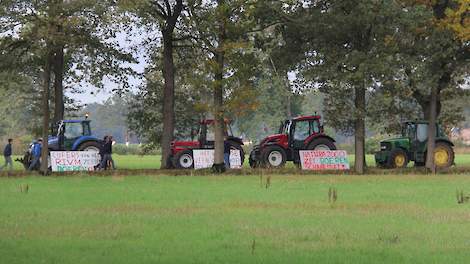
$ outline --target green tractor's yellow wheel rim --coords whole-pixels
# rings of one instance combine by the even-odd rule
[[[395,167],[404,167],[406,159],[406,158],[403,154],[400,154],[396,155],[394,159]]]
[[[449,155],[446,149],[441,147],[437,147],[435,150],[434,157],[435,161],[435,165],[438,167],[446,166],[448,164],[449,160]]]

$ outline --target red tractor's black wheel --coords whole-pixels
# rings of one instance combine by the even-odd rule
[[[329,139],[325,138],[317,138],[319,139],[315,139],[311,142],[309,144],[307,148],[309,150],[336,150],[336,147],[333,141]]]
[[[189,169],[194,168],[194,161],[193,154],[192,150],[183,150],[185,151],[181,151],[176,154],[173,159],[173,166],[178,169]]]
[[[286,162],[287,156],[285,150],[278,146],[268,146],[263,150],[261,154],[263,163],[264,166],[270,168],[280,168],[284,166]]]

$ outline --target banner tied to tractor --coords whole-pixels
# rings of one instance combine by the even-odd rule
[[[301,166],[303,170],[349,170],[349,162],[347,156],[347,152],[343,150],[301,150],[299,151],[301,162]]]
[[[98,152],[88,151],[51,151],[50,154],[52,171],[58,172],[73,171],[93,171],[95,166],[99,164],[100,160],[100,156]]]
[[[208,168],[212,167],[212,166],[214,162],[214,150],[212,149],[194,149],[193,151],[194,163],[194,169],[201,169]],[[242,163],[241,165],[241,160],[240,151],[238,150],[233,150],[233,148],[230,152],[230,168],[233,169],[241,169]]]

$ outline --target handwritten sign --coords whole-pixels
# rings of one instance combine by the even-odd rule
[[[93,171],[95,166],[99,164],[100,160],[100,156],[98,152],[88,151],[51,151],[50,154],[52,171],[58,172],[73,171]]]
[[[349,170],[349,162],[347,156],[347,152],[343,150],[337,150],[333,151],[329,150],[319,150],[315,151],[309,150],[300,150],[299,153],[301,161],[301,166],[303,170]]]
[[[193,149],[194,167],[196,169],[201,169],[208,168],[212,167],[212,166],[214,162],[214,150],[212,149],[195,149],[194,151]],[[232,148],[230,155],[230,168],[233,169],[240,169],[242,165],[241,162],[241,155],[239,150],[233,150]]]

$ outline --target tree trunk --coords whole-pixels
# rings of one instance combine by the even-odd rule
[[[64,50],[63,46],[57,46],[55,49],[53,72],[54,74],[54,110],[53,125],[60,121],[64,119],[64,114],[65,110],[64,101],[63,77],[64,69]]]
[[[43,119],[42,130],[42,134],[43,142],[41,156],[42,157],[41,162],[41,171],[45,176],[48,171],[48,145],[49,125],[50,121],[49,112],[49,94],[51,75],[51,66],[53,58],[52,52],[48,51],[46,55],[43,76],[43,81],[42,104]]]
[[[434,86],[431,90],[429,112],[429,116],[428,123],[429,121],[428,130],[427,154],[426,161],[426,167],[431,170],[434,175],[436,173],[436,169],[434,159],[435,139],[436,135],[437,103],[437,90],[438,88]]]
[[[215,56],[216,62],[215,77],[213,89],[214,118],[215,145],[214,146],[214,164],[213,169],[217,172],[223,172],[225,167],[224,166],[224,129],[225,125],[224,120],[223,97],[223,79],[225,54],[224,50],[226,33],[225,22],[226,18],[222,15],[220,15],[218,23],[218,45]],[[225,4],[225,0],[218,0],[218,8],[222,10]]]
[[[163,32],[163,39],[164,43],[163,52],[163,72],[165,84],[164,83],[163,99],[163,131],[161,141],[162,154],[161,169],[166,169],[171,167],[171,163],[170,159],[171,155],[171,142],[174,136],[175,118],[174,108],[175,100],[174,96],[175,92],[175,83],[173,53],[172,32]]]
[[[292,93],[290,83],[288,76],[288,74],[286,71],[285,78],[287,92],[286,103],[287,112],[286,110],[287,117],[288,119],[292,118],[292,103],[291,97],[292,99]]]
[[[355,106],[356,110],[355,131],[355,172],[359,174],[363,174],[365,166],[365,86],[357,86],[355,89]]]

